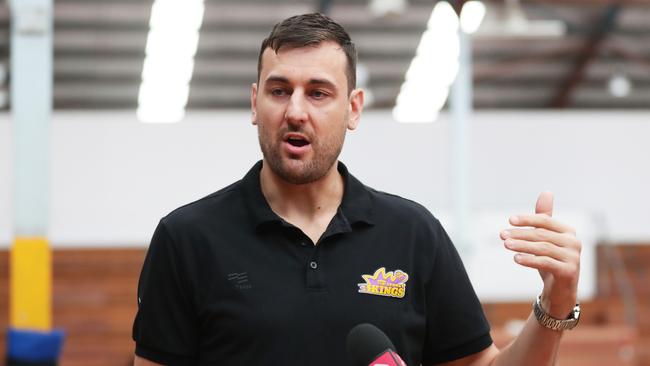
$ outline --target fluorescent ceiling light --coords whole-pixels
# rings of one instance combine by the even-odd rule
[[[184,117],[187,98],[189,94],[189,84],[179,85],[175,83],[164,80],[145,82],[141,84],[139,95],[139,106],[137,112],[137,116],[142,122],[159,123],[171,123],[180,121]]]
[[[462,8],[460,18],[460,24],[463,31],[468,34],[472,34],[476,32],[481,24],[486,12],[486,8],[482,1],[477,1],[473,0],[465,3]]]
[[[408,5],[407,0],[370,0],[368,5],[371,13],[376,17],[380,17],[397,16],[401,15],[406,9]]]
[[[162,108],[154,106],[147,105],[143,105],[138,108],[137,113],[137,117],[141,122],[150,123],[174,123],[179,121],[183,119],[185,115],[185,110],[184,106],[179,108],[172,108],[169,106]]]
[[[185,109],[189,93],[189,84],[193,73],[194,59],[198,45],[199,35],[204,9],[203,0],[156,0],[152,7],[152,12],[149,24],[150,29],[145,50],[145,57],[142,74],[142,82],[139,93],[137,116],[143,122],[163,123],[168,122],[178,122],[184,117]]]
[[[449,89],[457,74],[459,65],[459,40],[458,36],[459,20],[454,10],[447,1],[439,1],[433,10],[427,25],[427,29],[423,34],[413,59],[405,76],[405,80],[400,90],[393,112],[393,116],[398,122],[407,123],[427,123],[435,121],[449,94]]]
[[[608,88],[611,95],[617,98],[623,98],[629,96],[632,89],[632,85],[628,77],[623,72],[619,71],[614,73],[608,82]]]
[[[157,28],[187,30],[198,30],[202,22],[204,7],[203,0],[156,0],[152,6],[152,11],[149,24],[152,29]]]

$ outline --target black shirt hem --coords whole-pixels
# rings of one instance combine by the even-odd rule
[[[457,360],[464,357],[469,356],[484,350],[492,345],[493,341],[489,332],[458,346],[444,351],[438,354],[436,358],[422,361],[422,366],[434,365],[446,362]]]
[[[194,365],[197,363],[196,360],[191,357],[185,356],[181,356],[162,352],[145,347],[139,344],[136,344],[135,354],[140,357],[148,360],[154,362],[169,366],[179,365],[180,366]]]

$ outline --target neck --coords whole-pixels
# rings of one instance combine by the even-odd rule
[[[264,161],[260,176],[260,181],[262,192],[272,210],[281,217],[290,222],[295,222],[297,218],[309,221],[317,220],[325,216],[333,216],[341,203],[344,190],[344,181],[337,168],[336,162],[323,177],[316,181],[305,184],[294,184],[287,182],[274,173]]]

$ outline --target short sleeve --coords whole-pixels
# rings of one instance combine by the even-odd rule
[[[187,274],[183,267],[181,258],[182,254],[173,241],[165,225],[162,220],[156,229],[147,252],[138,284],[138,310],[134,322],[132,336],[136,343],[136,355],[149,360],[167,365],[187,365],[195,363],[198,346],[198,331],[196,311],[192,302],[191,289],[186,278]]]
[[[449,237],[437,220],[435,220],[434,235],[437,243],[433,264],[432,275],[426,289],[427,313],[427,325],[423,356],[423,365],[431,365],[456,360],[473,354],[482,351],[492,344],[489,324],[485,316],[481,305],[474,291],[459,255]]]

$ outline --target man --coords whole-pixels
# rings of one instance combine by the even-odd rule
[[[580,244],[571,228],[551,218],[552,194],[540,194],[535,214],[511,217],[512,228],[500,234],[507,248],[514,251],[516,263],[539,270],[544,286],[535,316],[531,316],[521,334],[512,344],[499,351],[492,343],[488,325],[456,251],[438,221],[426,209],[413,202],[370,189],[354,178],[337,160],[347,131],[357,128],[363,107],[364,91],[355,88],[356,50],[347,33],[337,23],[317,13],[291,17],[276,25],[262,45],[258,65],[258,82],[251,88],[252,122],[257,126],[263,159],[240,181],[209,196],[178,209],[162,219],[155,232],[142,271],[138,292],[139,308],[132,333],[136,342],[136,365],[346,365],[345,336],[358,323],[374,323],[389,336],[408,365],[553,365],[563,328],[571,328],[577,290]]]

